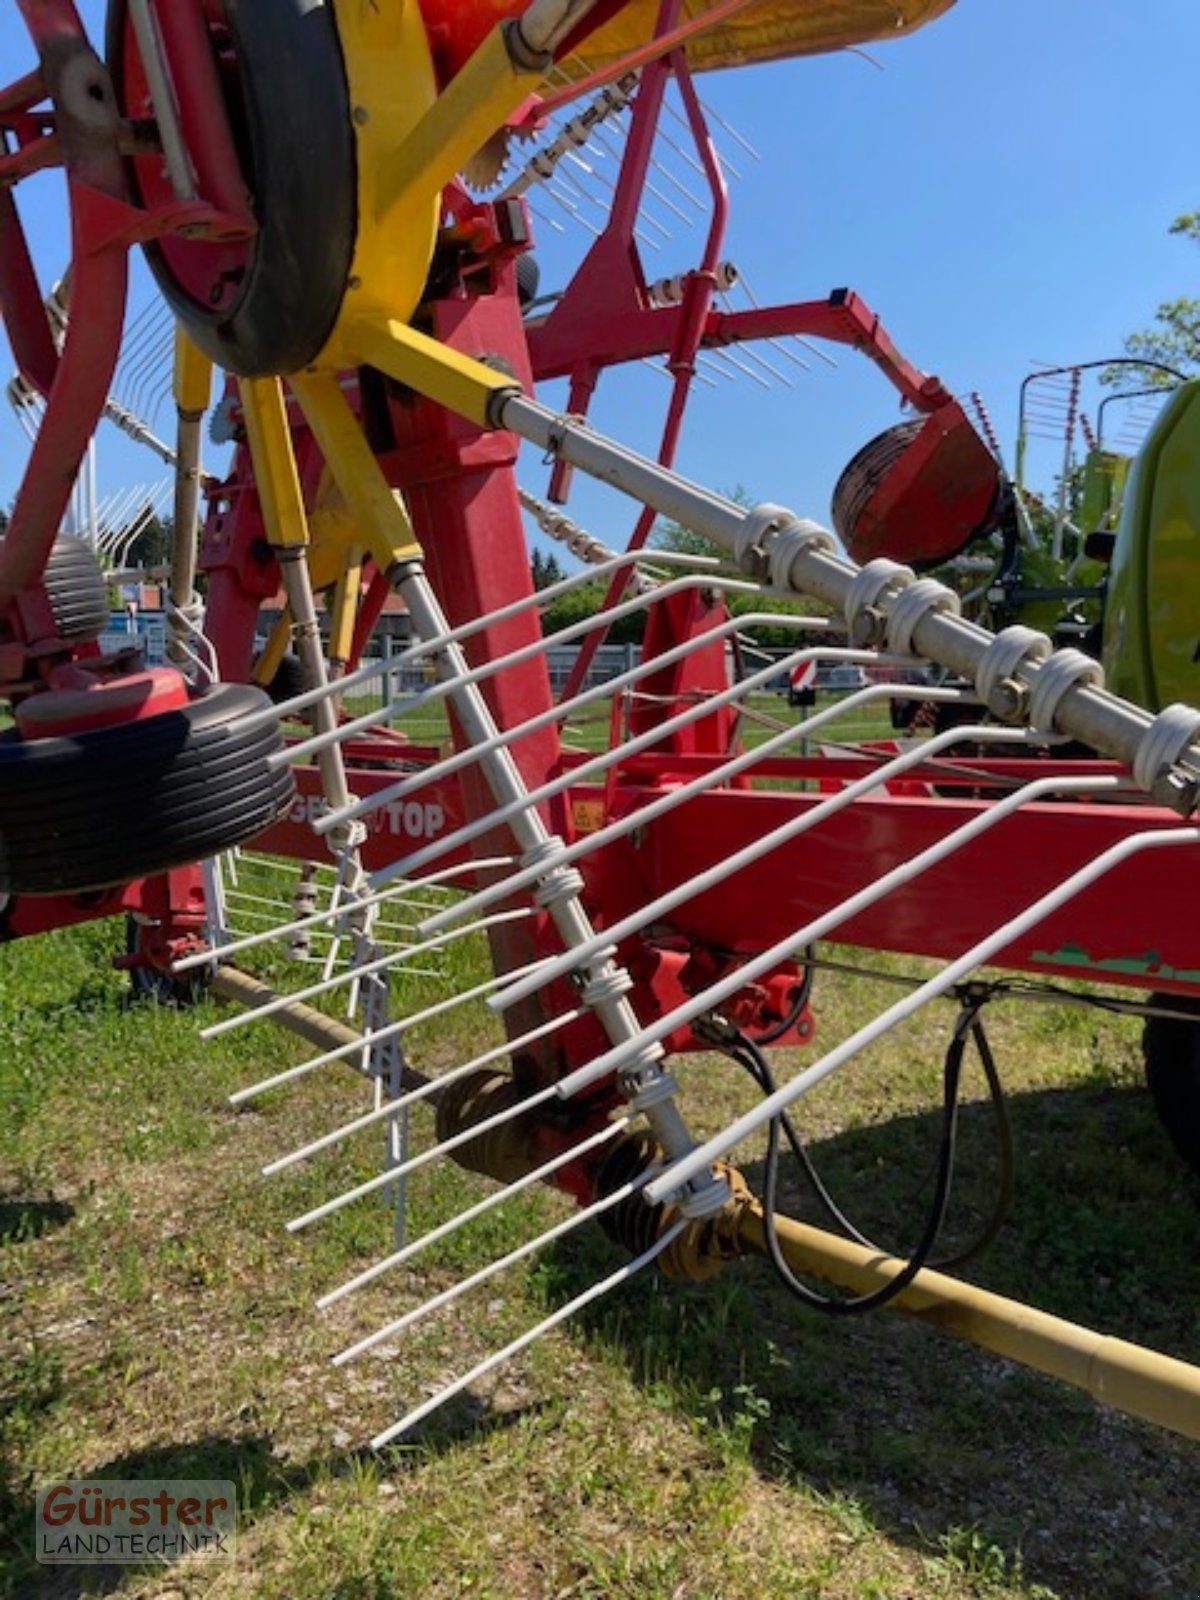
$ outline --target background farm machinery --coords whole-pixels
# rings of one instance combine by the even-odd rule
[[[1001,966],[1042,997],[1063,976],[1121,988],[1080,1002],[1144,1009],[1156,1090],[1180,1149],[1196,1161],[1200,1063],[1188,1002],[1200,994],[1196,919],[1200,716],[1195,672],[1159,670],[1160,555],[1195,572],[1194,390],[1175,396],[1128,489],[1106,625],[1122,662],[1136,630],[1154,677],[1112,694],[1097,660],[1008,619],[996,634],[964,616],[958,593],[919,572],[1005,531],[1017,503],[993,451],[946,388],[908,363],[858,294],[732,310],[723,166],[693,77],[698,69],[843,46],[925,22],[945,5],[625,4],[334,5],[112,4],[103,63],[66,0],[19,0],[40,65],[0,93],[0,303],[22,381],[45,405],[0,559],[0,677],[16,723],[0,745],[0,873],[8,938],[124,911],[134,917],[127,961],[145,987],[176,998],[200,986],[240,1005],[209,1032],[272,1017],[317,1051],[246,1090],[243,1099],[346,1064],[368,1081],[371,1109],[277,1159],[274,1172],[384,1130],[383,1167],[293,1222],[299,1230],[449,1158],[498,1180],[495,1191],[439,1228],[457,1228],[535,1181],[557,1184],[579,1207],[517,1256],[599,1218],[630,1259],[545,1319],[548,1327],[655,1261],[674,1275],[704,1277],[741,1253],[765,1254],[796,1297],[838,1315],[892,1301],[1186,1432],[1200,1432],[1200,1380],[1191,1368],[1029,1312],[928,1270],[949,1196],[959,1080],[970,1040],[1000,1098],[980,1013],[999,989],[977,969]],[[777,505],[739,506],[673,471],[687,400],[706,354],[759,351],[802,335],[867,354],[917,415],[852,461],[834,500],[842,541]],[[947,1050],[942,1134],[926,1228],[906,1261],[776,1216],[781,1145],[806,1158],[788,1108],[879,1036],[941,996],[958,1005]],[[59,528],[119,357],[130,248],[138,243],[177,321],[169,667],[98,649],[105,580]],[[626,131],[608,219],[563,290],[543,302],[531,268],[528,189],[618,119]],[[937,962],[881,1014],[778,1081],[769,1050],[811,1044],[819,939]],[[673,279],[648,283],[637,238],[668,93],[676,97],[709,212],[699,263]],[[53,163],[67,171],[74,252],[58,330],[47,317],[14,198],[18,182]],[[638,455],[587,426],[591,397],[606,368],[639,360],[663,361],[671,386],[657,461]],[[757,698],[779,671],[817,659],[905,674],[934,662],[947,684],[873,682],[797,723],[765,720]],[[763,1099],[726,1128],[692,1128],[670,1059],[716,1049],[746,1068]],[[487,936],[493,977],[416,1013],[397,1013],[394,981],[471,936]],[[909,749],[835,737],[855,712],[903,700],[951,707],[955,720]],[[635,502],[629,548],[614,555],[558,512],[582,471]],[[464,1004],[480,1009],[480,1052],[435,1075],[410,1056],[405,1036],[429,1017]],[[537,594],[530,580],[523,503],[590,560],[588,571]],[[201,434],[216,365],[229,375],[219,414],[234,453],[228,477],[209,485],[200,541]],[[587,660],[612,620],[644,618],[642,659],[606,684],[589,684]],[[364,649],[392,596],[405,603],[414,639],[391,663],[384,704]],[[539,608],[597,573],[609,584],[605,610],[546,639]],[[488,1264],[348,1346],[349,1360],[490,1279],[512,1256]],[[646,550],[660,516],[695,531],[730,559]],[[418,1255],[398,1205],[396,1250],[325,1296],[334,1303]],[[725,1158],[754,1134],[768,1138],[761,1198]],[[537,1327],[406,1414],[380,1443],[537,1335]],[[514,474],[522,441],[542,454],[546,483],[521,492]],[[555,698],[547,651],[578,643],[580,666]],[[795,632],[783,662],[754,655],[762,626]],[[568,382],[561,411],[533,397],[554,379]],[[811,615],[767,609],[779,596],[811,597]],[[262,612],[282,593],[284,613],[260,639]],[[832,1298],[799,1275],[816,1274],[850,1291]]]

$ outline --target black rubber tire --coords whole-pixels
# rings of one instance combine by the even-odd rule
[[[1159,1118],[1180,1156],[1196,1173],[1200,1175],[1200,1003],[1172,995],[1156,994],[1150,997],[1152,1004],[1192,1014],[1188,1017],[1151,1016],[1146,1019],[1143,1034],[1144,1067],[1146,1080]]]
[[[280,704],[305,692],[308,687],[302,663],[296,655],[289,653],[282,657],[275,674],[266,689],[273,703]]]
[[[357,232],[356,156],[344,64],[330,0],[222,0],[230,38],[239,66],[240,103],[230,109],[245,146],[246,176],[259,229],[249,267],[234,305],[216,314],[180,286],[161,247],[147,245],[146,257],[162,292],[194,341],[215,363],[242,377],[294,373],[310,363],[327,343],[345,295]],[[124,105],[122,54],[126,28],[126,0],[109,0],[106,53],[120,105]],[[132,182],[137,195],[136,167],[131,163]]]
[[[283,746],[276,722],[247,729],[244,719],[270,704],[263,691],[244,685],[219,685],[185,708],[142,721],[82,734],[22,741],[15,733],[0,734],[0,892],[34,895],[87,892],[132,881],[219,853],[260,833],[288,807],[294,791],[289,769],[270,770],[267,758]]]
[[[924,418],[899,423],[879,434],[859,450],[844,469],[835,487],[832,499],[832,517],[835,529],[845,545],[851,548],[859,521],[877,488],[892,466],[920,433],[925,424]]]
[[[61,534],[52,547],[46,563],[42,579],[53,617],[57,636],[69,643],[91,642],[99,638],[109,625],[110,609],[107,583],[92,548],[83,539]]]

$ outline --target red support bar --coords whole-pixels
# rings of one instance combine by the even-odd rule
[[[868,304],[853,291],[839,290],[826,299],[734,312],[711,311],[705,320],[701,349],[799,335],[853,347],[873,361],[907,402],[924,414],[934,411],[954,397],[939,379],[925,373],[905,358]],[[570,291],[558,310],[542,322],[528,327],[531,359],[538,382],[568,375],[585,363],[606,367],[668,354],[674,349],[685,310],[680,306],[645,309],[627,308],[600,318],[590,313],[584,298],[576,308]]]
[[[0,91],[0,117],[5,117],[30,110],[46,98],[45,82],[40,65]]]
[[[44,397],[48,397],[58,372],[58,355],[25,235],[12,193],[0,187],[0,317],[6,328],[17,369],[25,380]]]
[[[707,342],[716,345],[800,334],[854,347],[874,362],[907,402],[920,412],[932,412],[954,398],[939,379],[921,371],[904,357],[867,303],[852,290],[838,289],[825,301],[813,301],[716,315],[710,323]]]
[[[61,145],[55,133],[37,135],[21,143],[15,152],[0,156],[0,188],[9,187],[39,171],[61,165],[63,160]]]

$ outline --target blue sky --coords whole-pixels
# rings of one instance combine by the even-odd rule
[[[739,166],[728,250],[763,301],[815,298],[842,284],[862,292],[909,356],[957,388],[982,391],[1011,450],[1018,384],[1034,362],[1088,360],[1114,354],[1127,331],[1148,324],[1160,299],[1200,291],[1200,253],[1166,232],[1174,215],[1200,205],[1200,163],[1194,140],[1200,9],[1196,0],[961,0],[948,15],[916,35],[871,49],[884,71],[849,53],[707,76],[700,83],[707,102],[762,153],[755,163],[724,135],[721,142]],[[789,371],[796,387],[765,392],[745,378],[698,390],[686,429],[680,468],[719,489],[736,485],[824,520],[837,473],[859,445],[898,416],[894,394],[865,362],[837,350],[838,370]],[[668,386],[640,367],[604,379],[593,416],[598,426],[652,451]],[[46,275],[59,269],[65,235],[56,180],[42,178],[18,192]],[[583,484],[572,509],[594,532],[619,543],[632,514],[606,493]],[[24,441],[0,404],[0,504],[11,500],[24,459]],[[6,78],[29,65],[29,51],[14,6],[0,16],[0,54]],[[543,287],[555,288],[580,247],[542,225]],[[110,487],[149,469],[120,442],[104,443],[101,478]],[[653,276],[692,265],[695,237],[681,233],[646,258]],[[545,476],[534,459],[522,476],[536,490]],[[80,6],[91,23],[104,8]]]

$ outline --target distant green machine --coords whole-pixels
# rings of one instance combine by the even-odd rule
[[[1084,374],[1109,376],[1124,364],[1144,379],[1143,364],[1100,361],[1034,372],[1022,385],[1012,502],[992,540],[1001,547],[998,561],[971,597],[980,615],[993,629],[1020,621],[1100,656],[1111,689],[1155,711],[1175,701],[1194,702],[1200,687],[1200,384],[1166,368],[1157,371],[1158,385],[1113,392],[1100,401],[1094,429],[1081,402]],[[1061,445],[1063,453],[1054,503],[1033,492],[1026,479],[1029,444],[1035,438]],[[1132,408],[1123,431],[1111,446],[1104,438],[1105,412],[1119,402]],[[1080,458],[1074,447],[1081,436],[1087,449]]]
[[[1200,690],[1200,379],[1183,383],[1169,398],[1133,464],[1113,544],[1104,608],[1102,659],[1110,688],[1156,711],[1177,700],[1195,704]]]

